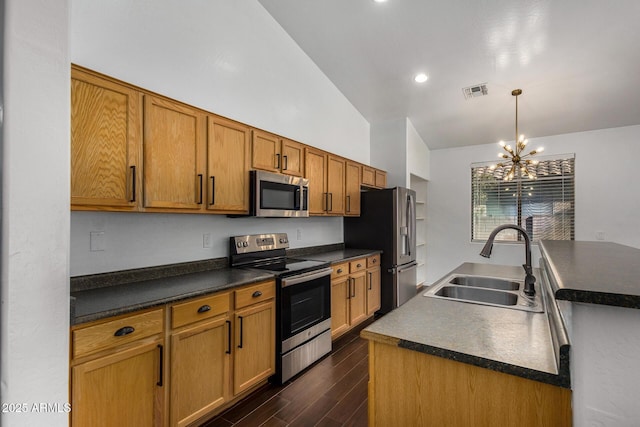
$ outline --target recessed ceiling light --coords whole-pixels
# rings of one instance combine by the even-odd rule
[[[418,83],[423,83],[427,81],[428,80],[428,76],[427,75],[423,73],[418,73],[414,78],[414,80]]]
[[[388,0],[374,0],[375,2],[380,3],[386,2]]]

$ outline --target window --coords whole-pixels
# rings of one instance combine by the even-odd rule
[[[516,177],[510,181],[504,181],[503,177],[509,168],[499,168],[491,169],[488,163],[471,164],[472,202],[472,241],[486,240],[493,229],[499,225],[507,223],[516,224],[525,229],[533,241],[545,239],[562,240],[574,240],[575,216],[574,190],[575,184],[574,175],[575,155],[567,155],[539,158],[539,165],[527,167],[538,178],[534,179]],[[520,239],[519,234],[513,230],[504,230],[498,235],[499,241],[515,241]]]

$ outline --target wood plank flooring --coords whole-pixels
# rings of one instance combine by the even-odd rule
[[[343,336],[334,342],[332,352],[305,372],[280,386],[266,385],[234,406],[201,426],[206,427],[274,426],[329,427],[347,426],[352,427],[367,427],[368,341],[359,337],[360,330],[373,321],[369,320]]]

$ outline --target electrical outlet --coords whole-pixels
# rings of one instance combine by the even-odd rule
[[[209,233],[204,233],[203,236],[203,248],[212,248],[211,234]]]
[[[302,240],[302,231],[299,227],[297,230],[296,237],[297,235],[297,240]]]
[[[105,251],[105,231],[91,231],[90,234],[90,251],[94,252],[97,251]]]
[[[596,240],[603,241],[605,240],[605,232],[603,231],[597,231],[596,234]]]

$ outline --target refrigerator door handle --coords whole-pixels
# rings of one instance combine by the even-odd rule
[[[412,213],[413,203],[412,196],[409,192],[407,195],[407,239],[406,238],[407,244],[407,253],[410,257],[412,254],[412,245],[413,223]]]

